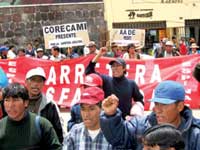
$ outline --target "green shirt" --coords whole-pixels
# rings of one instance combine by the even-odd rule
[[[28,112],[27,112],[22,120],[18,121],[11,120],[8,116],[3,118],[0,122],[0,150],[37,150],[41,149],[56,150],[61,150],[61,144],[60,144],[57,136],[55,131],[50,122],[46,119],[42,117],[41,116],[39,122],[40,124],[41,136],[37,129],[35,121],[36,115],[32,113]]]

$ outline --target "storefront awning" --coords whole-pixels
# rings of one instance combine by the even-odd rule
[[[187,19],[189,20],[185,20],[185,25],[186,27],[195,26],[200,26],[200,19]]]
[[[166,21],[153,21],[151,22],[127,22],[113,23],[113,28],[126,28],[141,29],[161,29],[166,28]]]

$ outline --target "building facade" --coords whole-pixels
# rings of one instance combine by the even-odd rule
[[[89,38],[97,43],[98,46],[104,45],[106,38],[107,25],[104,19],[104,5],[102,1],[97,2],[97,1],[82,2],[83,0],[78,1],[75,3],[60,3],[37,4],[33,3],[34,4],[20,5],[9,5],[8,0],[6,0],[7,4],[3,6],[3,2],[0,2],[0,45],[6,44],[10,44],[15,45],[19,48],[24,47],[28,43],[37,39],[39,39],[44,43],[43,34],[43,26],[65,24],[83,22],[87,22]],[[35,0],[29,0],[35,2]],[[48,0],[44,1],[47,2]]]
[[[105,18],[108,24],[108,30],[115,28],[138,28],[146,30],[146,47],[152,47],[153,43],[159,42],[162,38],[166,37],[170,39],[174,36],[176,36],[178,40],[181,37],[191,38],[189,37],[194,37],[198,43],[200,40],[200,15],[198,12],[200,8],[200,3],[195,0],[123,0],[125,1],[117,0],[104,0],[105,10]]]

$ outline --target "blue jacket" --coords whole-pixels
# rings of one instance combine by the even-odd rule
[[[70,112],[71,117],[67,124],[67,131],[71,131],[70,130],[72,127],[73,126],[78,123],[81,123],[82,122],[81,111],[80,104],[76,104],[72,106]]]
[[[128,149],[141,150],[142,148],[141,138],[145,130],[152,126],[156,125],[157,123],[155,113],[153,112],[149,115],[145,117],[135,117],[129,121],[123,121],[121,118],[121,114],[120,110],[117,110],[117,113],[113,116],[106,116],[104,112],[101,113],[100,122],[101,128],[106,138],[115,148]],[[200,120],[193,117],[191,109],[189,109],[186,105],[184,109],[181,113],[182,118],[185,120],[184,124],[178,129],[181,131],[185,141],[186,146],[185,150],[200,150]]]

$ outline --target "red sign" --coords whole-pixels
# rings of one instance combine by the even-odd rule
[[[57,102],[60,106],[65,107],[69,107],[75,103],[80,99],[80,84],[83,83],[85,69],[89,62],[94,56],[89,56],[87,57],[82,57],[74,59],[61,61],[62,62],[54,62],[52,61],[33,58],[21,58],[10,60],[0,60],[0,65],[4,70],[6,72],[10,82],[17,82],[24,83],[25,79],[26,72],[30,69],[37,67],[42,67],[45,71],[47,78],[44,89],[44,93],[46,93],[47,97],[51,98]],[[193,78],[192,73],[195,66],[200,60],[199,55],[190,55],[188,56],[182,56],[170,58],[166,58],[143,60],[127,60],[127,77],[136,81],[140,88],[142,93],[144,94],[145,108],[147,110],[151,109],[150,103],[147,101],[152,97],[155,86],[160,82],[164,80],[173,80],[177,81],[181,83],[185,86],[186,94],[185,102],[192,108],[200,108],[200,90],[198,82]],[[110,67],[108,63],[112,58],[105,57],[100,59],[99,63],[96,64],[96,71],[105,74],[111,75],[111,71]]]

